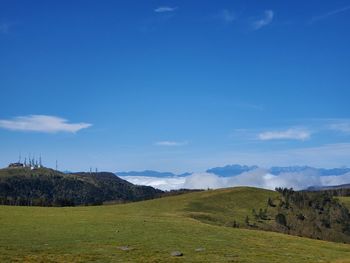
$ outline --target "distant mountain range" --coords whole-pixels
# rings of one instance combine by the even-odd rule
[[[224,177],[226,177],[238,175],[244,172],[246,172],[260,168],[256,165],[250,166],[234,164],[232,165],[227,165],[223,167],[217,167],[206,170],[207,173],[211,173]]]
[[[321,176],[328,176],[333,175],[335,176],[345,174],[350,172],[350,168],[345,167],[343,168],[333,168],[329,169],[323,168],[318,168],[307,166],[289,166],[283,167],[275,166],[268,169],[269,172],[274,175],[278,175],[282,173],[299,173],[307,171],[312,172]],[[221,177],[226,177],[235,176],[240,174],[244,172],[248,172],[260,168],[256,165],[249,166],[245,165],[233,164],[220,167],[216,167],[206,170],[207,173],[212,173]],[[162,172],[151,170],[146,170],[144,171],[115,172],[115,174],[122,177],[129,176],[134,176],[157,177],[184,177],[193,174],[188,172],[181,174],[175,174],[171,172]]]
[[[350,172],[350,168],[333,168],[329,169],[321,168],[316,168],[308,166],[291,166],[289,167],[272,167],[269,169],[272,174],[277,175],[284,173],[311,171],[313,171],[322,176],[339,175],[345,174],[349,172]]]
[[[345,174],[350,172],[350,168],[333,168],[329,169],[321,168],[316,168],[308,166],[292,166],[282,167],[276,166],[268,169],[269,172],[274,175],[278,175],[282,173],[299,173],[307,171],[313,172],[312,171],[321,176],[325,176],[336,175],[334,176]],[[207,172],[216,174],[217,175],[225,177],[229,176],[233,176],[259,168],[257,165],[252,166],[240,165],[234,164],[236,165],[229,165],[222,167],[218,167],[212,168],[207,170]]]
[[[326,186],[312,186],[307,188],[306,190],[309,191],[317,191],[332,190],[349,189],[350,189],[350,184],[341,184],[343,185]]]
[[[160,172],[152,170],[146,170],[142,171],[119,172],[114,173],[118,176],[124,177],[127,176],[139,176],[156,177],[160,177],[158,178],[165,177],[183,177],[191,175],[191,173],[176,174],[169,172]]]

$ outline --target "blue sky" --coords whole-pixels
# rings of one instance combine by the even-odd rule
[[[320,167],[349,166],[350,146],[350,1],[78,1],[32,1],[0,0],[0,83],[1,95],[0,118],[0,167],[17,160],[18,153],[41,155],[46,164],[53,167],[57,158],[60,169],[87,170],[91,167],[109,171],[154,169],[178,172],[201,171],[211,167],[230,163],[255,164],[264,166],[281,165],[311,165]]]

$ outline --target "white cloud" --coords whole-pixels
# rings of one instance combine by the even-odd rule
[[[26,116],[21,116],[8,120],[0,120],[0,128],[11,130],[20,131],[29,131],[49,133],[63,132],[67,132],[74,133],[82,129],[90,127],[93,124],[85,123],[68,123],[66,119],[54,116],[42,115],[30,115]]]
[[[211,173],[195,173],[191,175],[186,177],[182,188],[193,189],[205,189],[209,188],[214,189],[227,187],[226,185],[227,178],[223,178]]]
[[[183,187],[185,181],[185,177],[161,177],[163,178],[157,177],[136,176],[123,176],[121,178],[134,184],[139,185],[143,185],[150,186],[163,190],[168,190],[179,189]]]
[[[312,23],[322,20],[327,19],[327,18],[344,12],[350,10],[350,6],[345,6],[345,7],[334,10],[331,11],[325,14],[313,17],[310,21],[310,23]]]
[[[282,187],[293,188],[297,190],[305,189],[311,186],[328,186],[346,184],[350,183],[350,173],[336,176],[321,176],[312,169],[297,173],[282,173],[278,175],[272,175],[267,170],[258,168],[258,169],[240,174],[240,175],[229,177],[222,177],[209,173],[195,173],[186,177],[167,177],[163,178],[151,177],[136,177],[130,176],[122,178],[135,184],[152,186],[164,190],[168,190],[184,188],[191,189],[214,189],[241,186],[248,186],[274,190],[277,187]]]
[[[181,146],[186,145],[189,143],[186,141],[179,142],[175,141],[159,141],[155,143],[155,145],[160,146]]]
[[[160,7],[159,7],[155,9],[154,8],[154,12],[159,13],[168,12],[172,12],[176,10],[178,8],[176,7],[162,6]]]
[[[301,129],[293,128],[283,131],[271,131],[263,132],[258,135],[259,140],[287,140],[285,139],[292,140],[305,140],[310,138],[311,134],[311,132],[305,129]]]
[[[232,11],[225,9],[223,10],[216,15],[216,18],[226,23],[230,23],[234,21],[235,19],[236,21],[236,17],[235,15]]]
[[[321,177],[321,184],[324,186],[340,185],[345,184],[349,184],[350,182],[350,173],[347,173],[347,174],[336,176],[327,176]]]
[[[260,19],[253,22],[253,25],[254,29],[258,30],[259,29],[270,24],[272,21],[274,17],[274,12],[271,10],[266,10],[265,9],[263,18]]]

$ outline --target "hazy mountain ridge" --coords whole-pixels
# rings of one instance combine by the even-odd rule
[[[350,168],[345,167],[339,168],[317,168],[309,166],[274,166],[266,169],[268,172],[274,175],[279,175],[283,173],[299,173],[307,171],[312,172],[321,176],[342,175],[350,172]],[[206,173],[211,173],[217,175],[221,177],[227,177],[234,176],[257,169],[262,168],[257,165],[248,165],[233,164],[229,165],[221,166],[211,168],[206,170]],[[115,174],[122,177],[129,176],[161,177],[185,177],[194,174],[190,172],[186,172],[181,174],[177,174],[170,172],[162,172],[154,170],[145,170],[143,171],[131,171],[123,172],[125,171],[116,172]]]
[[[288,167],[272,167],[268,170],[272,173],[270,174],[278,175],[281,173],[290,173],[303,172],[308,170],[317,173],[322,176],[328,176],[333,175],[335,176],[345,174],[349,172],[350,172],[350,168],[328,168],[330,169],[322,168],[316,168],[308,166],[290,166]]]
[[[325,186],[312,186],[307,188],[306,190],[309,191],[319,191],[334,190],[345,189],[349,189],[350,191],[350,184],[340,184],[342,185]]]
[[[328,176],[332,175],[336,176],[345,174],[350,172],[350,168],[345,167],[341,168],[317,168],[309,166],[274,166],[267,169],[268,172],[274,175],[278,175],[282,173],[298,173],[307,171],[314,172],[322,176]],[[215,174],[224,177],[229,176],[233,176],[241,174],[241,173],[251,171],[262,167],[255,165],[249,166],[245,165],[234,164],[232,165],[228,165],[221,167],[215,167],[207,170],[206,172]]]
[[[171,172],[162,172],[151,170],[143,170],[145,171],[140,171],[116,172],[115,174],[118,176],[124,177],[127,176],[139,176],[156,177],[183,177],[193,174],[188,172],[181,174],[175,174]]]
[[[244,172],[247,172],[253,170],[260,168],[259,167],[255,165],[251,166],[235,164],[231,165],[227,165],[223,167],[216,167],[206,170],[207,173],[212,173],[223,177],[230,176],[238,175]]]

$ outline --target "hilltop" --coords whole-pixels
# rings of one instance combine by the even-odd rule
[[[47,168],[39,168],[31,169],[28,167],[17,167],[13,168],[0,169],[0,204],[19,205],[59,206],[90,205],[95,205],[110,201],[118,202],[146,200],[157,197],[162,191],[149,186],[136,186],[131,183],[121,179],[112,173],[105,172],[91,173],[73,173],[67,174]]]

